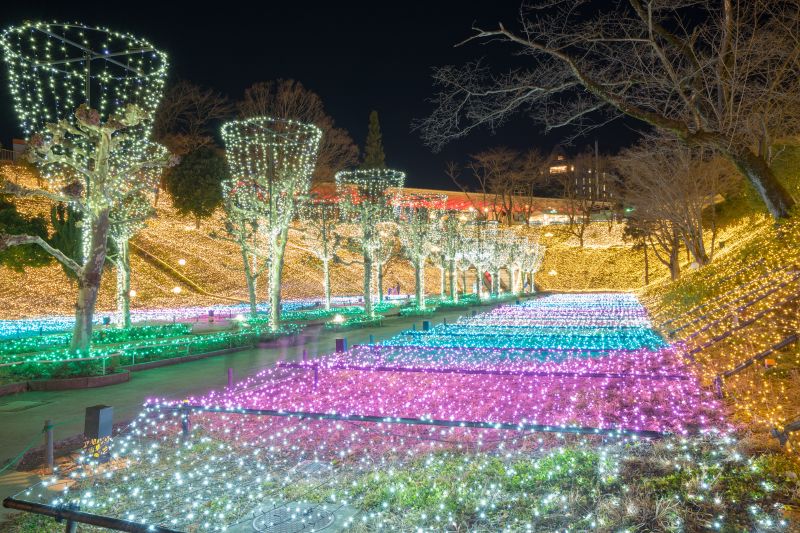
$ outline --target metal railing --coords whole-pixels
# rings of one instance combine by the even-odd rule
[[[756,362],[762,360],[776,352],[784,348],[797,342],[800,337],[796,332],[786,337],[782,340],[763,351],[753,356],[742,362],[732,369],[718,374],[713,381],[718,397],[722,399],[724,395],[723,388],[725,379],[738,373],[753,365]]]
[[[0,162],[5,162],[16,163],[22,157],[12,150],[0,148]]]

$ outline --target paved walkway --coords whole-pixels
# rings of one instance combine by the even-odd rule
[[[84,412],[87,406],[102,404],[113,406],[115,423],[132,419],[139,413],[146,398],[155,396],[174,399],[195,394],[201,394],[227,385],[227,369],[232,367],[236,378],[253,374],[282,360],[301,360],[303,348],[307,350],[309,357],[331,353],[335,348],[335,338],[345,336],[350,344],[368,343],[370,333],[378,340],[388,338],[416,323],[419,329],[423,320],[429,320],[434,324],[442,322],[445,317],[450,323],[460,316],[470,314],[470,310],[441,311],[429,317],[393,317],[386,320],[383,327],[336,332],[313,326],[304,330],[296,345],[249,349],[185,363],[132,373],[130,382],[107,387],[72,391],[28,392],[0,398],[0,465],[19,454],[31,441],[40,439],[44,420],[49,419],[58,426],[54,429],[56,442],[83,432]],[[38,477],[26,472],[18,472],[11,467],[0,478],[0,499],[14,494],[35,483]],[[31,406],[19,411],[5,412],[2,407],[12,402],[31,402]],[[0,507],[0,521],[11,511]]]

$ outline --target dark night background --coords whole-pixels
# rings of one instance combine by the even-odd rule
[[[338,125],[348,130],[359,147],[365,140],[370,109],[379,111],[388,166],[407,171],[409,187],[454,188],[444,172],[446,161],[464,162],[468,155],[489,147],[502,146],[525,149],[535,146],[548,153],[569,132],[557,131],[544,136],[539,125],[520,115],[493,134],[485,130],[453,143],[440,153],[432,154],[409,125],[413,119],[422,118],[432,109],[428,100],[433,94],[431,66],[462,63],[482,56],[503,66],[513,49],[503,45],[483,46],[475,43],[458,48],[452,46],[470,35],[473,22],[489,26],[501,21],[510,26],[518,19],[519,0],[486,1],[440,0],[360,3],[283,1],[248,5],[244,3],[177,3],[166,0],[160,3],[134,2],[100,2],[6,3],[3,7],[1,24],[3,28],[28,20],[76,21],[129,32],[146,38],[170,55],[171,80],[181,78],[217,89],[236,101],[252,82],[292,77],[318,93]],[[601,152],[613,153],[636,138],[631,121],[617,121],[579,140],[570,149],[574,151],[599,140]],[[12,137],[20,136],[7,87],[7,75],[5,67],[0,95],[0,142],[7,147]]]

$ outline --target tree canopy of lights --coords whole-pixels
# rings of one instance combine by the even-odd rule
[[[343,211],[347,219],[358,227],[356,239],[362,247],[364,271],[364,301],[365,313],[368,318],[374,318],[375,313],[372,298],[372,274],[375,251],[381,242],[380,223],[394,220],[394,214],[391,198],[391,194],[404,186],[405,173],[391,169],[359,169],[361,170],[340,171],[335,175],[337,193],[340,198]]]
[[[266,236],[266,250],[270,303],[270,327],[276,332],[280,326],[281,281],[286,243],[291,223],[298,213],[298,206],[307,199],[322,134],[318,127],[292,120],[267,117],[254,117],[249,119],[232,121],[222,125],[222,135],[226,146],[228,163],[234,188],[243,192],[237,195],[238,209],[249,212],[256,222],[258,230]]]
[[[428,258],[433,252],[439,237],[439,223],[447,201],[447,196],[439,194],[416,194],[405,193],[396,195],[393,201],[398,214],[398,230],[400,241],[413,266],[415,274],[415,290],[417,307],[422,310],[426,309],[425,300],[424,271],[425,264]]]
[[[0,247],[35,243],[52,255],[77,277],[78,289],[71,351],[84,351],[90,348],[93,315],[106,255],[111,212],[142,191],[152,189],[156,173],[150,170],[166,164],[167,152],[163,147],[149,141],[153,117],[161,97],[167,69],[167,58],[147,41],[127,34],[75,24],[30,22],[3,31],[0,40],[9,73],[10,89],[20,125],[28,138],[30,160],[38,166],[46,182],[46,188],[32,189],[5,182],[2,191],[19,196],[37,196],[67,204],[81,215],[83,244],[79,261],[68,257],[36,235],[0,235]]]

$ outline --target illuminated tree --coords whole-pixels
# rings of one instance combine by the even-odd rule
[[[245,90],[243,99],[237,105],[241,117],[245,119],[255,117],[267,116],[281,119],[292,120],[317,126],[323,132],[313,174],[314,183],[329,183],[333,181],[336,172],[354,165],[358,159],[358,149],[347,131],[336,126],[333,119],[326,111],[319,95],[298,81],[289,79],[281,79],[273,81],[256,82]]]
[[[468,259],[471,265],[475,267],[477,271],[477,290],[476,294],[479,301],[481,300],[482,288],[484,280],[484,273],[492,267],[496,246],[495,242],[498,237],[498,225],[496,221],[476,220],[465,225],[465,230],[464,257]]]
[[[431,262],[439,271],[439,295],[442,300],[446,297],[446,290],[447,282],[446,278],[447,274],[447,263],[439,247],[435,242],[431,248],[431,253],[429,257]]]
[[[139,191],[152,189],[155,184],[139,175],[142,169],[163,165],[166,161],[166,149],[148,141],[154,113],[162,94],[167,65],[166,56],[144,40],[126,34],[71,24],[29,22],[6,30],[0,38],[9,72],[11,92],[22,129],[29,138],[30,158],[39,168],[46,182],[43,188],[33,189],[5,182],[3,191],[19,196],[36,196],[67,204],[81,215],[82,247],[80,261],[70,258],[37,235],[0,235],[0,248],[33,243],[39,245],[75,274],[78,285],[74,328],[70,348],[74,352],[87,350],[90,346],[93,315],[106,257],[111,212]]]
[[[117,326],[123,328],[131,327],[130,306],[130,300],[131,286],[129,241],[136,233],[145,227],[146,220],[155,214],[151,199],[145,193],[141,192],[132,195],[119,203],[109,214],[109,237],[113,245],[108,255],[109,260],[114,264],[117,275],[116,291],[117,313]],[[158,177],[153,177],[150,181],[155,181]]]
[[[240,180],[228,179],[222,182],[225,236],[212,232],[212,237],[232,242],[238,246],[242,257],[243,269],[248,290],[248,299],[251,316],[257,316],[257,281],[267,267],[267,263],[261,260],[263,256],[258,253],[264,247],[263,242],[265,238],[259,231],[259,221],[264,215],[258,211],[259,204],[253,200],[259,192],[254,179],[244,176]]]
[[[241,190],[250,194],[237,197],[242,203],[241,208],[255,216],[258,230],[266,234],[267,246],[267,267],[269,279],[270,313],[269,325],[272,331],[277,331],[280,325],[281,283],[285,249],[291,223],[297,214],[298,208],[308,195],[322,131],[315,126],[285,119],[266,117],[255,117],[250,119],[228,122],[222,127],[222,134],[226,145],[228,162],[233,180],[248,185]]]
[[[497,297],[499,296],[501,284],[500,275],[500,269],[507,265],[510,257],[510,244],[514,239],[513,233],[507,231],[497,231],[486,236],[486,245],[489,249],[488,267],[491,274],[491,288],[492,296]]]
[[[438,194],[400,194],[395,198],[394,202],[398,211],[398,232],[400,241],[413,266],[415,273],[415,292],[418,309],[425,309],[425,285],[424,268],[428,257],[432,254],[438,240],[439,230],[439,220],[446,206],[447,196]]]
[[[465,295],[468,294],[468,281],[467,276],[469,270],[472,265],[470,260],[465,251],[463,250],[456,255],[455,266],[457,272],[460,272],[462,280],[463,291]],[[454,283],[451,277],[451,283],[456,289],[454,293],[457,297],[458,293],[457,288],[457,283]],[[464,238],[464,242],[466,245],[466,238]]]
[[[391,203],[392,189],[401,189],[404,183],[405,173],[396,170],[386,169],[360,169],[362,170],[342,171],[336,174],[337,191],[345,216],[358,227],[354,240],[358,242],[362,250],[364,271],[364,303],[366,316],[375,317],[372,299],[372,274],[375,251],[380,245],[381,238],[379,225],[384,222],[392,221],[395,215]]]
[[[509,292],[516,294],[521,291],[520,276],[518,275],[521,269],[524,251],[530,248],[531,243],[528,237],[520,236],[512,236],[507,243],[507,254],[505,267],[509,276]]]
[[[533,291],[535,287],[535,275],[541,267],[546,247],[540,244],[534,244],[523,250],[520,263],[521,277],[521,281],[523,289],[527,278],[530,288],[529,292]]]
[[[324,309],[329,310],[331,306],[330,263],[336,258],[336,254],[342,243],[342,238],[337,230],[341,222],[341,215],[337,199],[315,196],[306,203],[301,210],[302,220],[304,228],[302,236],[307,251],[315,256],[322,262],[323,274]]]
[[[465,245],[465,237],[463,229],[465,223],[474,217],[473,212],[464,213],[452,210],[447,212],[439,221],[439,228],[437,244],[438,249],[443,261],[449,272],[449,290],[451,299],[455,302],[458,302],[457,280],[456,279],[458,262],[459,258],[463,256]],[[466,283],[464,283],[464,289],[466,292]],[[468,263],[465,268],[468,268]]]
[[[376,276],[378,295],[378,303],[383,303],[384,295],[384,270],[385,266],[396,254],[396,243],[397,225],[393,222],[389,221],[378,223],[378,231],[379,237],[377,241],[377,245],[374,251],[374,255],[373,260]]]

